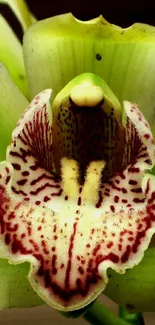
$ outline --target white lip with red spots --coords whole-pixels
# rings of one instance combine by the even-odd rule
[[[125,144],[123,154],[123,166],[121,171],[111,177],[105,185],[102,181],[99,187],[97,201],[93,202],[83,194],[83,189],[80,185],[77,197],[71,197],[65,193],[61,178],[55,175],[52,140],[52,120],[50,102],[51,90],[45,90],[35,98],[19,122],[13,133],[13,141],[7,151],[7,162],[0,163],[0,220],[1,256],[9,258],[12,263],[30,262],[31,268],[28,277],[32,286],[41,297],[50,305],[61,310],[73,310],[83,307],[94,299],[105,287],[108,280],[106,274],[107,268],[111,267],[118,272],[122,272],[140,262],[149,244],[152,235],[155,231],[155,184],[154,177],[144,172],[152,168],[155,162],[155,148],[153,138],[149,126],[136,105],[125,101],[124,105],[127,118],[124,125]]]

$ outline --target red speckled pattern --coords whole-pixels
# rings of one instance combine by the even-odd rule
[[[0,217],[1,255],[11,259],[13,263],[24,261],[30,261],[31,265],[29,280],[32,286],[45,301],[54,307],[63,310],[72,310],[82,307],[92,300],[105,288],[107,280],[106,272],[108,267],[113,267],[116,271],[121,272],[127,268],[132,267],[142,259],[144,250],[148,247],[151,237],[155,230],[155,184],[154,177],[144,173],[146,169],[151,169],[154,164],[155,147],[152,135],[148,124],[143,117],[137,106],[126,102],[125,109],[127,117],[124,127],[125,144],[123,156],[123,169],[108,180],[107,184],[101,183],[98,199],[95,205],[83,199],[81,188],[78,197],[74,200],[64,194],[61,185],[61,178],[55,176],[53,164],[52,139],[52,125],[51,108],[49,102],[51,92],[47,90],[37,96],[23,116],[13,133],[13,142],[8,149],[7,162],[0,163]]]

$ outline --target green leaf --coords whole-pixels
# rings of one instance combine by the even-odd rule
[[[27,74],[32,97],[45,88],[52,88],[55,95],[71,80],[76,76],[85,72],[93,72],[104,79],[121,103],[126,100],[139,104],[145,116],[149,121],[155,134],[154,120],[155,86],[155,28],[144,24],[135,24],[129,28],[124,29],[110,24],[101,17],[92,20],[88,22],[82,22],[73,17],[71,14],[66,14],[40,21],[29,28],[24,37],[24,52]]]
[[[0,35],[1,33],[0,42],[0,62],[2,62],[7,68],[12,78],[15,83],[26,97],[28,97],[28,87],[26,77],[25,69],[24,65],[23,58],[22,46],[14,33],[2,15],[0,15]]]
[[[5,156],[7,145],[9,145],[11,141],[11,133],[17,122],[24,110],[28,105],[29,104],[27,100],[24,96],[15,85],[12,80],[8,72],[5,67],[1,64],[0,65],[0,160],[6,159],[5,158]]]
[[[2,259],[0,259],[0,309],[10,308],[14,308],[31,307],[40,305],[44,304],[44,302],[33,290],[30,285],[28,281],[27,276],[29,269],[29,265],[28,263],[24,263],[20,265],[16,266],[10,265],[6,260]]]
[[[23,0],[0,0],[0,4],[5,4],[9,6],[12,10],[18,19],[21,24],[22,27],[24,31],[34,22],[36,21],[35,17],[31,14],[25,1]]]
[[[104,292],[104,294],[114,301],[116,303],[124,307],[128,310],[132,312],[145,312],[143,311],[150,312],[154,312],[155,300],[155,262],[154,264],[155,258],[155,248],[149,248],[145,253],[143,260],[136,266],[132,269],[127,270],[124,275],[118,274],[114,271],[109,268],[108,274],[109,278],[109,282]]]

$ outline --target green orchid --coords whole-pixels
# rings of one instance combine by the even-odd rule
[[[22,47],[19,41],[14,32],[9,25],[3,16],[0,13],[0,28],[1,32],[0,47],[0,61],[5,64],[13,80],[17,85],[22,92],[27,98],[28,95],[28,87],[27,83],[25,70],[23,58]],[[12,10],[16,15],[20,22],[23,30],[23,32],[30,26],[32,22],[35,22],[35,19],[29,11],[27,6],[25,2],[20,0],[0,0],[0,4],[6,4],[10,6]]]
[[[60,310],[70,311],[82,308],[94,300],[105,288],[108,281],[107,269],[111,268],[117,272],[124,273],[127,268],[132,268],[141,261],[155,231],[154,196],[154,176],[147,173],[155,165],[154,126],[154,101],[155,65],[152,59],[155,49],[155,31],[153,27],[137,23],[126,30],[110,24],[100,17],[87,22],[81,22],[69,14],[54,17],[29,25],[35,20],[25,6],[22,12],[18,1],[12,1],[11,5],[23,26],[24,31],[29,27],[24,36],[24,60],[26,69],[25,73],[21,46],[2,16],[2,26],[10,38],[10,46],[3,41],[0,45],[3,50],[1,60],[4,65],[0,65],[0,116],[1,160],[10,141],[10,135],[14,125],[26,107],[28,107],[20,119],[12,134],[12,142],[7,150],[6,161],[0,164],[0,192],[1,242],[0,255],[16,265],[25,261],[30,262],[31,266],[28,278],[32,287],[45,302]],[[110,281],[105,292],[114,299],[113,292],[114,282]],[[139,297],[135,305],[142,306],[146,300]],[[117,276],[112,272],[112,278],[118,280]],[[9,61],[14,51],[14,61]],[[36,295],[38,304],[43,302]],[[29,92],[26,84],[26,77],[29,85]],[[126,276],[121,275],[120,283]],[[10,71],[11,79],[5,67]],[[8,133],[5,126],[8,122]],[[123,301],[126,305],[128,297]],[[151,128],[145,118],[149,121]]]

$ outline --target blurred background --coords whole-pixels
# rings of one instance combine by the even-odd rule
[[[62,13],[71,12],[78,18],[84,20],[90,19],[95,17],[101,14],[109,21],[115,24],[118,24],[123,27],[127,27],[136,21],[138,21],[155,25],[155,1],[143,1],[132,0],[128,1],[116,0],[112,1],[102,0],[90,0],[92,1],[83,0],[26,0],[33,13],[40,19],[46,18],[55,15]]]

